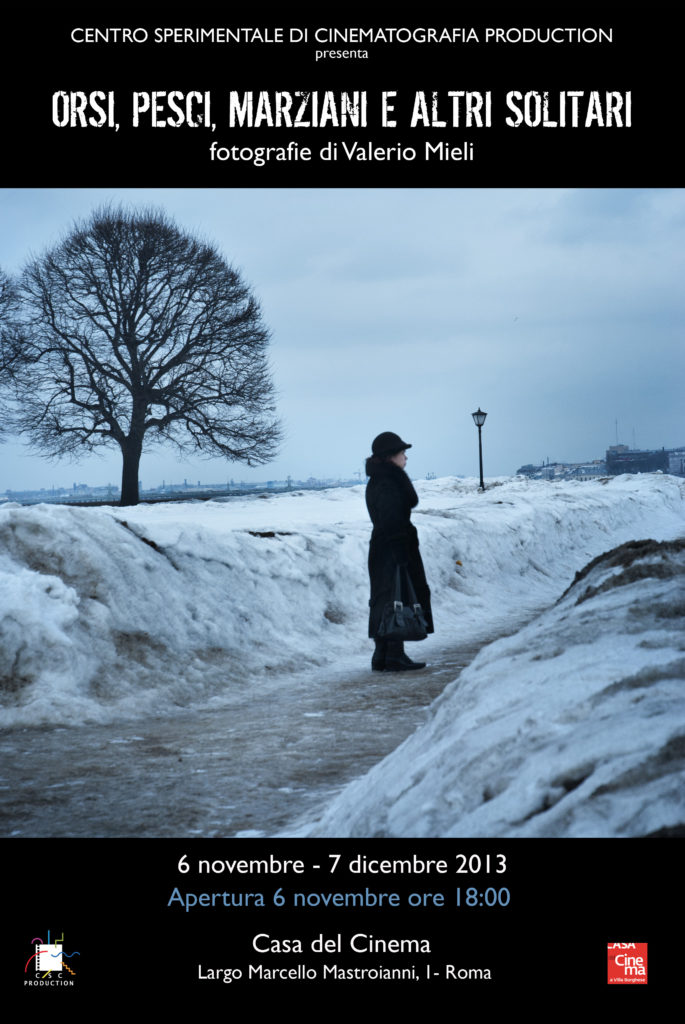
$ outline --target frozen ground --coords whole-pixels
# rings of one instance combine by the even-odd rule
[[[13,809],[5,818],[8,833],[31,834],[15,800],[19,776],[44,798],[47,784],[56,791],[54,834],[229,834],[276,829],[316,807],[320,830],[342,834],[438,834],[478,808],[460,795],[447,797],[457,809],[453,815],[421,808],[425,795],[417,790],[412,814],[394,816],[400,762],[408,792],[418,778],[413,755],[397,753],[390,791],[354,824],[342,796],[336,812],[320,816],[320,799],[382,757],[420,722],[423,694],[409,698],[405,723],[386,730],[386,719],[403,709],[393,677],[368,673],[366,554],[369,532],[362,487],[225,501],[111,509],[0,506],[0,722],[8,755],[1,784]],[[419,506],[414,514],[436,611],[436,635],[419,646],[440,685],[427,684],[430,697],[456,675],[448,661],[522,626],[551,606],[589,560],[623,542],[642,538],[669,539],[684,534],[682,480],[651,474],[602,482],[556,484],[504,478],[479,495],[474,480],[418,481]],[[494,667],[476,686],[462,676],[439,702],[426,729],[441,721],[444,761],[439,777],[462,777],[464,746],[447,738],[463,727],[465,706],[445,710],[450,692],[470,684],[468,737],[483,728],[511,740],[525,718],[492,719],[507,692],[532,716],[540,752],[529,805],[517,796],[517,808],[553,800],[558,788],[542,780],[560,727],[535,688],[523,653],[493,645],[479,656]],[[584,642],[596,621],[594,608],[574,625],[559,655],[528,659],[536,670],[549,661],[554,679],[563,666],[573,681],[580,666],[579,651],[591,647],[590,659],[623,657],[621,645],[631,632],[610,624],[624,612],[603,605],[596,614],[607,619],[605,644]],[[298,701],[318,729],[337,769],[304,769],[295,786],[278,784]],[[78,833],[69,830],[86,776],[93,785],[99,766],[100,775],[129,773],[129,782],[110,794],[110,833],[95,831],[96,805],[86,799]],[[259,736],[259,719],[284,726],[267,730],[275,744],[264,747],[258,785],[283,794],[264,814],[229,813],[240,785],[261,806],[250,776]],[[471,829],[535,829],[535,817],[497,818],[498,781],[483,801],[494,816],[474,819]],[[524,777],[531,750],[505,768],[505,750],[493,743],[489,755],[492,775]],[[545,652],[553,649],[557,620],[518,637],[526,649],[541,635]],[[641,671],[662,664],[661,637],[655,631],[652,646],[639,645]],[[346,715],[373,692],[359,751],[353,745],[358,728]],[[315,749],[314,730],[296,731],[295,747]],[[174,831],[161,830],[165,806]],[[184,802],[205,809],[177,814]],[[581,726],[569,742],[576,748],[584,731]],[[300,789],[301,796],[291,801],[287,791]],[[45,774],[41,759],[54,758]],[[252,753],[244,740],[254,733]]]
[[[397,746],[425,719],[428,705],[476,652],[469,647],[443,653],[439,663],[415,678],[406,673],[390,678],[357,666],[357,670],[309,670],[256,696],[243,689],[217,710],[186,710],[166,717],[69,728],[24,728],[6,732],[0,747],[0,834],[14,836],[131,836],[144,837],[273,835],[297,816],[316,816],[344,784],[368,769]]]

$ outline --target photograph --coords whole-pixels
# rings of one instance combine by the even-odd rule
[[[159,982],[142,944],[126,957],[148,996],[165,1004],[182,995],[225,1006],[226,983],[254,1002],[372,993],[390,1003],[458,991],[495,1008],[533,989],[611,1006],[617,984],[661,997],[673,984],[679,852],[685,833],[683,618],[685,614],[685,434],[682,414],[685,196],[669,159],[672,103],[636,63],[640,29],[629,16],[556,18],[469,9],[458,19],[330,14],[247,25],[216,13],[103,17],[62,10],[20,34],[25,52],[44,55],[9,133],[13,156],[0,181],[0,815],[13,947],[10,983],[27,999],[82,998],[90,1007],[114,988],[92,941],[106,918],[114,933],[161,934],[174,954],[173,982]]]
[[[9,836],[110,836],[605,837],[665,834],[683,828],[682,793],[674,783],[683,733],[681,628],[685,469],[682,429],[682,266],[685,190],[487,189],[164,190],[5,190],[3,193],[5,432],[3,451],[3,707]],[[421,605],[421,623],[386,620],[395,601]]]

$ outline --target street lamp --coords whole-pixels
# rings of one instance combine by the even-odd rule
[[[472,414],[474,422],[478,429],[479,451],[480,479],[480,490],[484,491],[485,489],[483,474],[482,438],[481,434],[481,430],[486,418],[487,413],[482,411],[479,406],[477,411]]]

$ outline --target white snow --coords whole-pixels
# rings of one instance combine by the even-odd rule
[[[325,685],[327,664],[355,672],[367,670],[371,646],[367,637],[368,585],[366,561],[370,529],[361,486],[210,502],[171,503],[122,509],[0,505],[0,725],[76,724],[169,713],[182,706],[216,704],[234,687],[253,687],[256,695],[287,683],[291,673],[311,672],[312,685]],[[479,495],[474,480],[447,479],[417,482],[420,503],[414,514],[435,608],[436,634],[421,645],[421,653],[436,661],[442,648],[472,638],[486,639],[512,630],[554,601],[588,560],[622,542],[640,537],[669,538],[683,532],[683,481],[666,475],[618,477],[607,482],[547,483],[518,478],[489,481],[489,490]],[[524,689],[513,656],[504,662],[511,690]]]
[[[670,549],[618,551],[613,558],[604,558],[556,604],[516,634],[486,647],[434,703],[429,721],[367,775],[347,787],[315,827],[303,830],[308,834],[337,836],[574,837],[645,835],[685,824],[685,540]]]

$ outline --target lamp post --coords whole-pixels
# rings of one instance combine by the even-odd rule
[[[479,406],[477,411],[472,414],[474,422],[478,429],[479,451],[480,481],[480,490],[483,491],[485,490],[483,475],[482,437],[481,430],[486,418],[487,413],[482,411]]]

